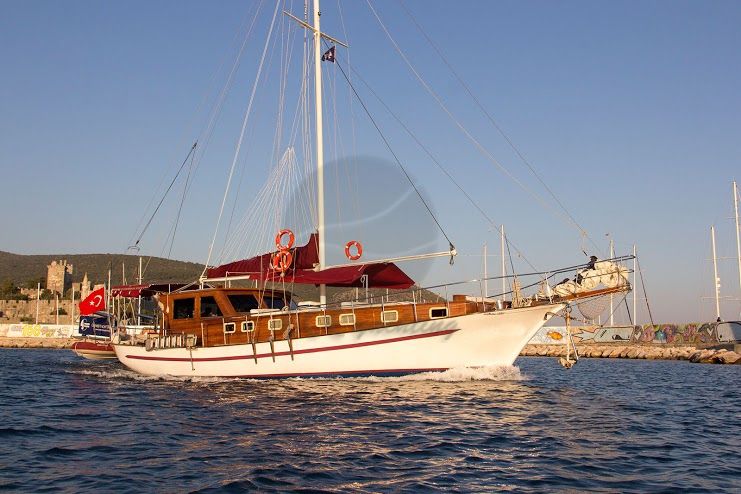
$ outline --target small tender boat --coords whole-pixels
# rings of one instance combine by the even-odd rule
[[[73,344],[72,347],[73,352],[77,355],[84,358],[96,360],[109,359],[116,359],[115,351],[109,340],[87,340],[78,341]]]
[[[111,344],[111,326],[115,327],[115,322],[111,323],[114,319],[110,314],[103,312],[98,312],[94,314],[80,316],[79,324],[79,333],[83,339],[75,342],[72,346],[73,352],[80,357],[97,360],[102,359],[116,359],[115,352]]]

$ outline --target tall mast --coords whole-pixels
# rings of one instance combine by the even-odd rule
[[[506,278],[505,243],[505,233],[504,225],[501,225],[501,231],[500,229],[501,237],[501,264],[502,286],[502,301],[504,302],[506,290]]]
[[[715,235],[715,231],[714,226],[711,226],[711,235],[712,255],[714,274],[714,290],[715,298],[716,314],[716,318],[720,318],[719,289],[720,291],[720,280],[718,276],[717,263],[716,250]]]
[[[739,220],[738,197],[738,193],[736,181],[734,179],[733,184],[734,205],[735,219],[735,226],[737,245],[737,259],[738,265],[739,283],[740,297],[741,295],[741,242],[739,234]]]
[[[634,325],[638,325],[637,310],[637,281],[636,277],[637,273],[637,265],[636,246],[634,243],[633,248],[633,301],[633,321]]]
[[[609,322],[610,326],[614,326],[614,305],[613,296],[614,295],[610,294],[610,311]],[[610,242],[610,259],[614,259],[615,255],[614,250],[614,241],[611,237]]]
[[[488,281],[487,258],[487,245],[488,244],[484,243],[483,251],[483,255],[484,283],[484,298],[488,298]]]
[[[317,182],[317,210],[318,220],[317,224],[318,242],[319,270],[323,269],[326,265],[324,201],[324,172],[323,149],[323,128],[322,105],[321,39],[320,18],[321,14],[318,0],[314,0],[314,51],[315,73],[315,107]],[[322,284],[320,288],[320,305],[326,305],[326,285]]]

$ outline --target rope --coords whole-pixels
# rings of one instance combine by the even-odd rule
[[[191,162],[188,171],[183,189],[183,192],[180,203],[177,213],[171,239],[170,246],[168,252],[167,259],[171,258],[171,254],[173,247],[179,221],[188,190],[188,186],[193,169],[195,154],[191,158]]]
[[[390,33],[372,5],[369,0],[366,0],[369,7],[382,29],[389,39],[397,53],[401,57],[420,83],[438,104],[441,108],[455,124],[484,156],[496,166],[507,176],[512,180],[521,188],[547,209],[554,209],[547,203],[541,197],[526,186],[506,168],[500,163],[496,159],[471,133],[454,115],[443,102],[439,96],[423,78],[411,63],[403,51]]]
[[[236,164],[238,159],[246,128],[251,112],[253,102],[259,80],[261,75],[265,60],[280,4],[280,2],[276,2],[276,6],[273,15],[268,34],[263,50],[257,73],[243,122],[238,143],[232,163],[220,209],[220,210],[213,236],[210,245],[206,262],[201,277],[204,277],[212,256],[214,244],[217,236],[220,223],[223,213]]]
[[[651,311],[648,299],[648,296],[645,287],[644,279],[640,265],[640,261],[636,258],[636,260],[641,281],[643,291],[650,320],[652,325],[654,325],[654,320],[653,320]]]
[[[144,227],[133,246],[134,248],[138,248],[138,245],[151,223],[157,213],[162,205],[167,195],[173,186],[177,179],[180,173],[190,157],[194,152],[197,146],[197,140],[192,146],[189,151],[186,157],[183,161],[175,176],[173,178],[159,202],[157,206]]]
[[[358,72],[354,67],[350,67],[350,71],[356,75],[356,76],[387,111],[427,155],[455,186],[480,214],[501,234],[501,229],[478,204],[430,151],[411,130],[385,102],[362,76]],[[512,244],[518,255],[533,269],[537,269],[526,257],[518,247]]]
[[[519,149],[501,127],[484,107],[466,83],[445,57],[439,48],[423,29],[421,25],[415,19],[402,0],[400,0],[401,6],[417,28],[440,58],[486,117],[520,159],[527,167],[534,176],[548,192],[553,199],[559,206],[570,220],[579,230],[582,235],[588,239],[597,250],[601,250],[589,236],[587,232],[574,218],[548,185],[541,177]]]
[[[448,242],[451,251],[455,249],[452,242],[441,225],[409,174],[392,148],[389,142],[383,133],[354,86],[350,81],[345,71],[335,56],[335,61],[343,76],[352,91],[389,151],[426,209],[442,234]],[[452,256],[451,263],[452,265]]]

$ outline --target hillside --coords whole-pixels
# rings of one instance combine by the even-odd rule
[[[113,285],[122,284],[122,266],[125,267],[126,283],[135,283],[137,277],[139,257],[134,255],[112,254],[60,254],[38,255],[21,255],[0,251],[0,282],[8,280],[19,286],[24,286],[30,283],[34,287],[37,280],[46,278],[48,265],[53,261],[66,259],[73,267],[72,282],[80,282],[86,272],[90,281],[94,283],[101,283],[107,280],[108,270],[111,269],[111,277]],[[144,282],[182,282],[193,281],[201,274],[203,266],[199,264],[153,257],[143,257],[144,275]]]
[[[48,266],[53,260],[64,260],[73,265],[72,282],[80,282],[86,272],[92,284],[107,282],[108,270],[111,269],[111,281],[114,286],[122,284],[122,266],[126,267],[126,284],[133,284],[137,282],[139,257],[134,255],[112,254],[71,254],[21,255],[0,251],[0,282],[10,281],[19,286],[35,287],[37,282],[41,279],[43,288]],[[143,257],[144,274],[143,279],[144,283],[168,282],[178,283],[195,281],[200,275],[204,266],[199,264],[153,257]],[[293,285],[287,288],[293,292],[298,300],[318,300],[318,289],[312,285]],[[328,300],[334,303],[354,299],[355,289],[337,288],[329,287],[327,292]],[[406,291],[402,294],[393,295],[395,291],[391,290],[392,296],[391,300],[412,300],[412,293]],[[371,289],[369,294],[375,301],[386,295],[386,290],[378,289]],[[418,295],[427,300],[435,300],[439,298],[436,294],[423,289]],[[253,286],[251,282],[237,282],[232,286]]]

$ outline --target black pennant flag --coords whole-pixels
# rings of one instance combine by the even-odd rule
[[[333,46],[327,50],[321,57],[321,61],[328,61],[334,63],[335,61],[335,46]]]

